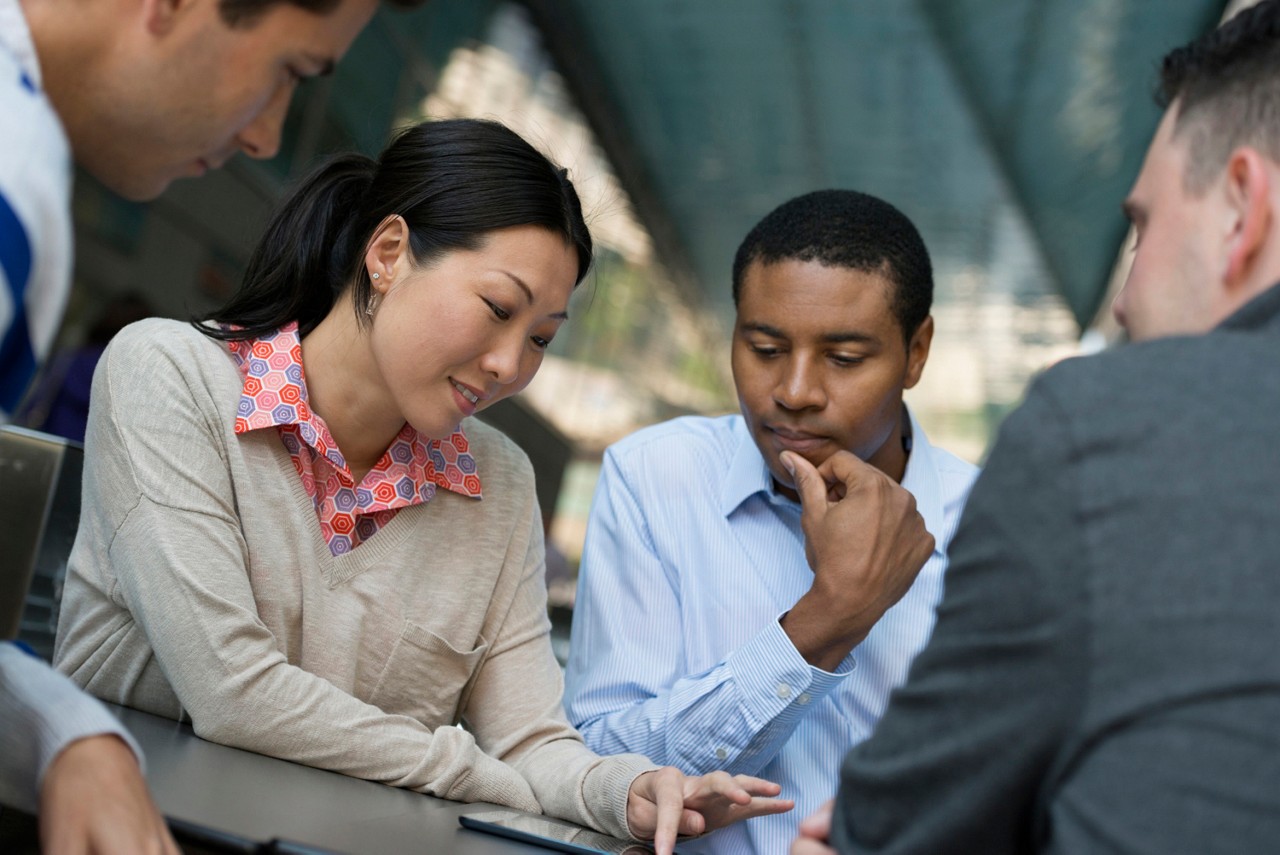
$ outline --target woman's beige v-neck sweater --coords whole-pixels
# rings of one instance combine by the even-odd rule
[[[225,347],[179,321],[151,320],[128,327],[111,343],[94,377],[80,526],[69,564],[55,655],[56,666],[99,698],[190,722],[197,734],[212,741],[455,800],[495,802],[562,817],[618,836],[627,836],[626,801],[631,781],[653,765],[635,754],[602,759],[588,750],[562,714],[562,675],[550,649],[544,585],[544,548],[531,467],[525,455],[501,433],[471,418],[464,425],[482,482],[483,500],[440,490],[429,503],[404,508],[369,541],[341,557],[331,554],[321,534],[316,512],[275,429],[235,435],[233,426],[244,380]]]

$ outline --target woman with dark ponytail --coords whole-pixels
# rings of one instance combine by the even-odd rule
[[[331,160],[306,179],[275,215],[252,257],[241,289],[225,307],[193,325],[153,319],[130,326],[109,346],[95,376],[86,448],[83,514],[68,570],[55,662],[78,683],[104,699],[191,722],[196,733],[214,741],[457,800],[494,802],[552,814],[616,835],[650,838],[669,853],[676,833],[698,833],[746,817],[789,809],[772,783],[721,772],[692,779],[633,755],[599,758],[585,748],[560,711],[561,678],[549,646],[543,579],[544,546],[529,461],[506,437],[469,416],[526,386],[567,314],[568,300],[590,265],[593,245],[568,176],[518,136],[495,122],[457,120],[417,125],[398,136],[377,161],[354,155]]]

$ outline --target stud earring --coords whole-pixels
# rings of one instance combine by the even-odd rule
[[[380,279],[380,274],[376,272],[371,273],[371,278],[376,281]]]

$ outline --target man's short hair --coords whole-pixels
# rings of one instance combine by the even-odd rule
[[[886,276],[895,286],[890,305],[908,343],[930,312],[933,292],[932,266],[924,242],[910,219],[892,205],[871,195],[849,190],[822,190],[796,197],[771,211],[749,232],[737,251],[733,266],[733,301],[738,306],[744,273],[755,262],[769,264],[786,260],[815,261],[827,267],[839,267]]]
[[[1280,0],[1266,0],[1244,10],[1217,28],[1185,46],[1170,52],[1163,60],[1157,100],[1164,108],[1174,104],[1178,111],[1173,132],[1190,133],[1188,170],[1184,177],[1188,190],[1200,193],[1224,167],[1231,152],[1243,144],[1256,149],[1274,161],[1280,162]]]
[[[251,27],[261,15],[271,8],[286,3],[316,14],[325,15],[335,10],[342,0],[218,0],[220,16],[229,27]],[[399,8],[407,9],[422,5],[427,0],[386,0],[389,4]]]

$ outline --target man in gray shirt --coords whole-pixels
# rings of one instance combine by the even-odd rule
[[[1035,381],[1023,406],[1007,420],[960,523],[936,630],[873,736],[848,755],[833,815],[811,817],[791,851],[796,855],[825,852],[1274,852],[1280,841],[1280,550],[1280,431],[1280,13],[1280,0],[1266,0],[1163,61],[1162,96],[1168,107],[1125,208],[1139,236],[1131,273],[1114,311],[1137,343],[1092,358],[1066,361]]]

